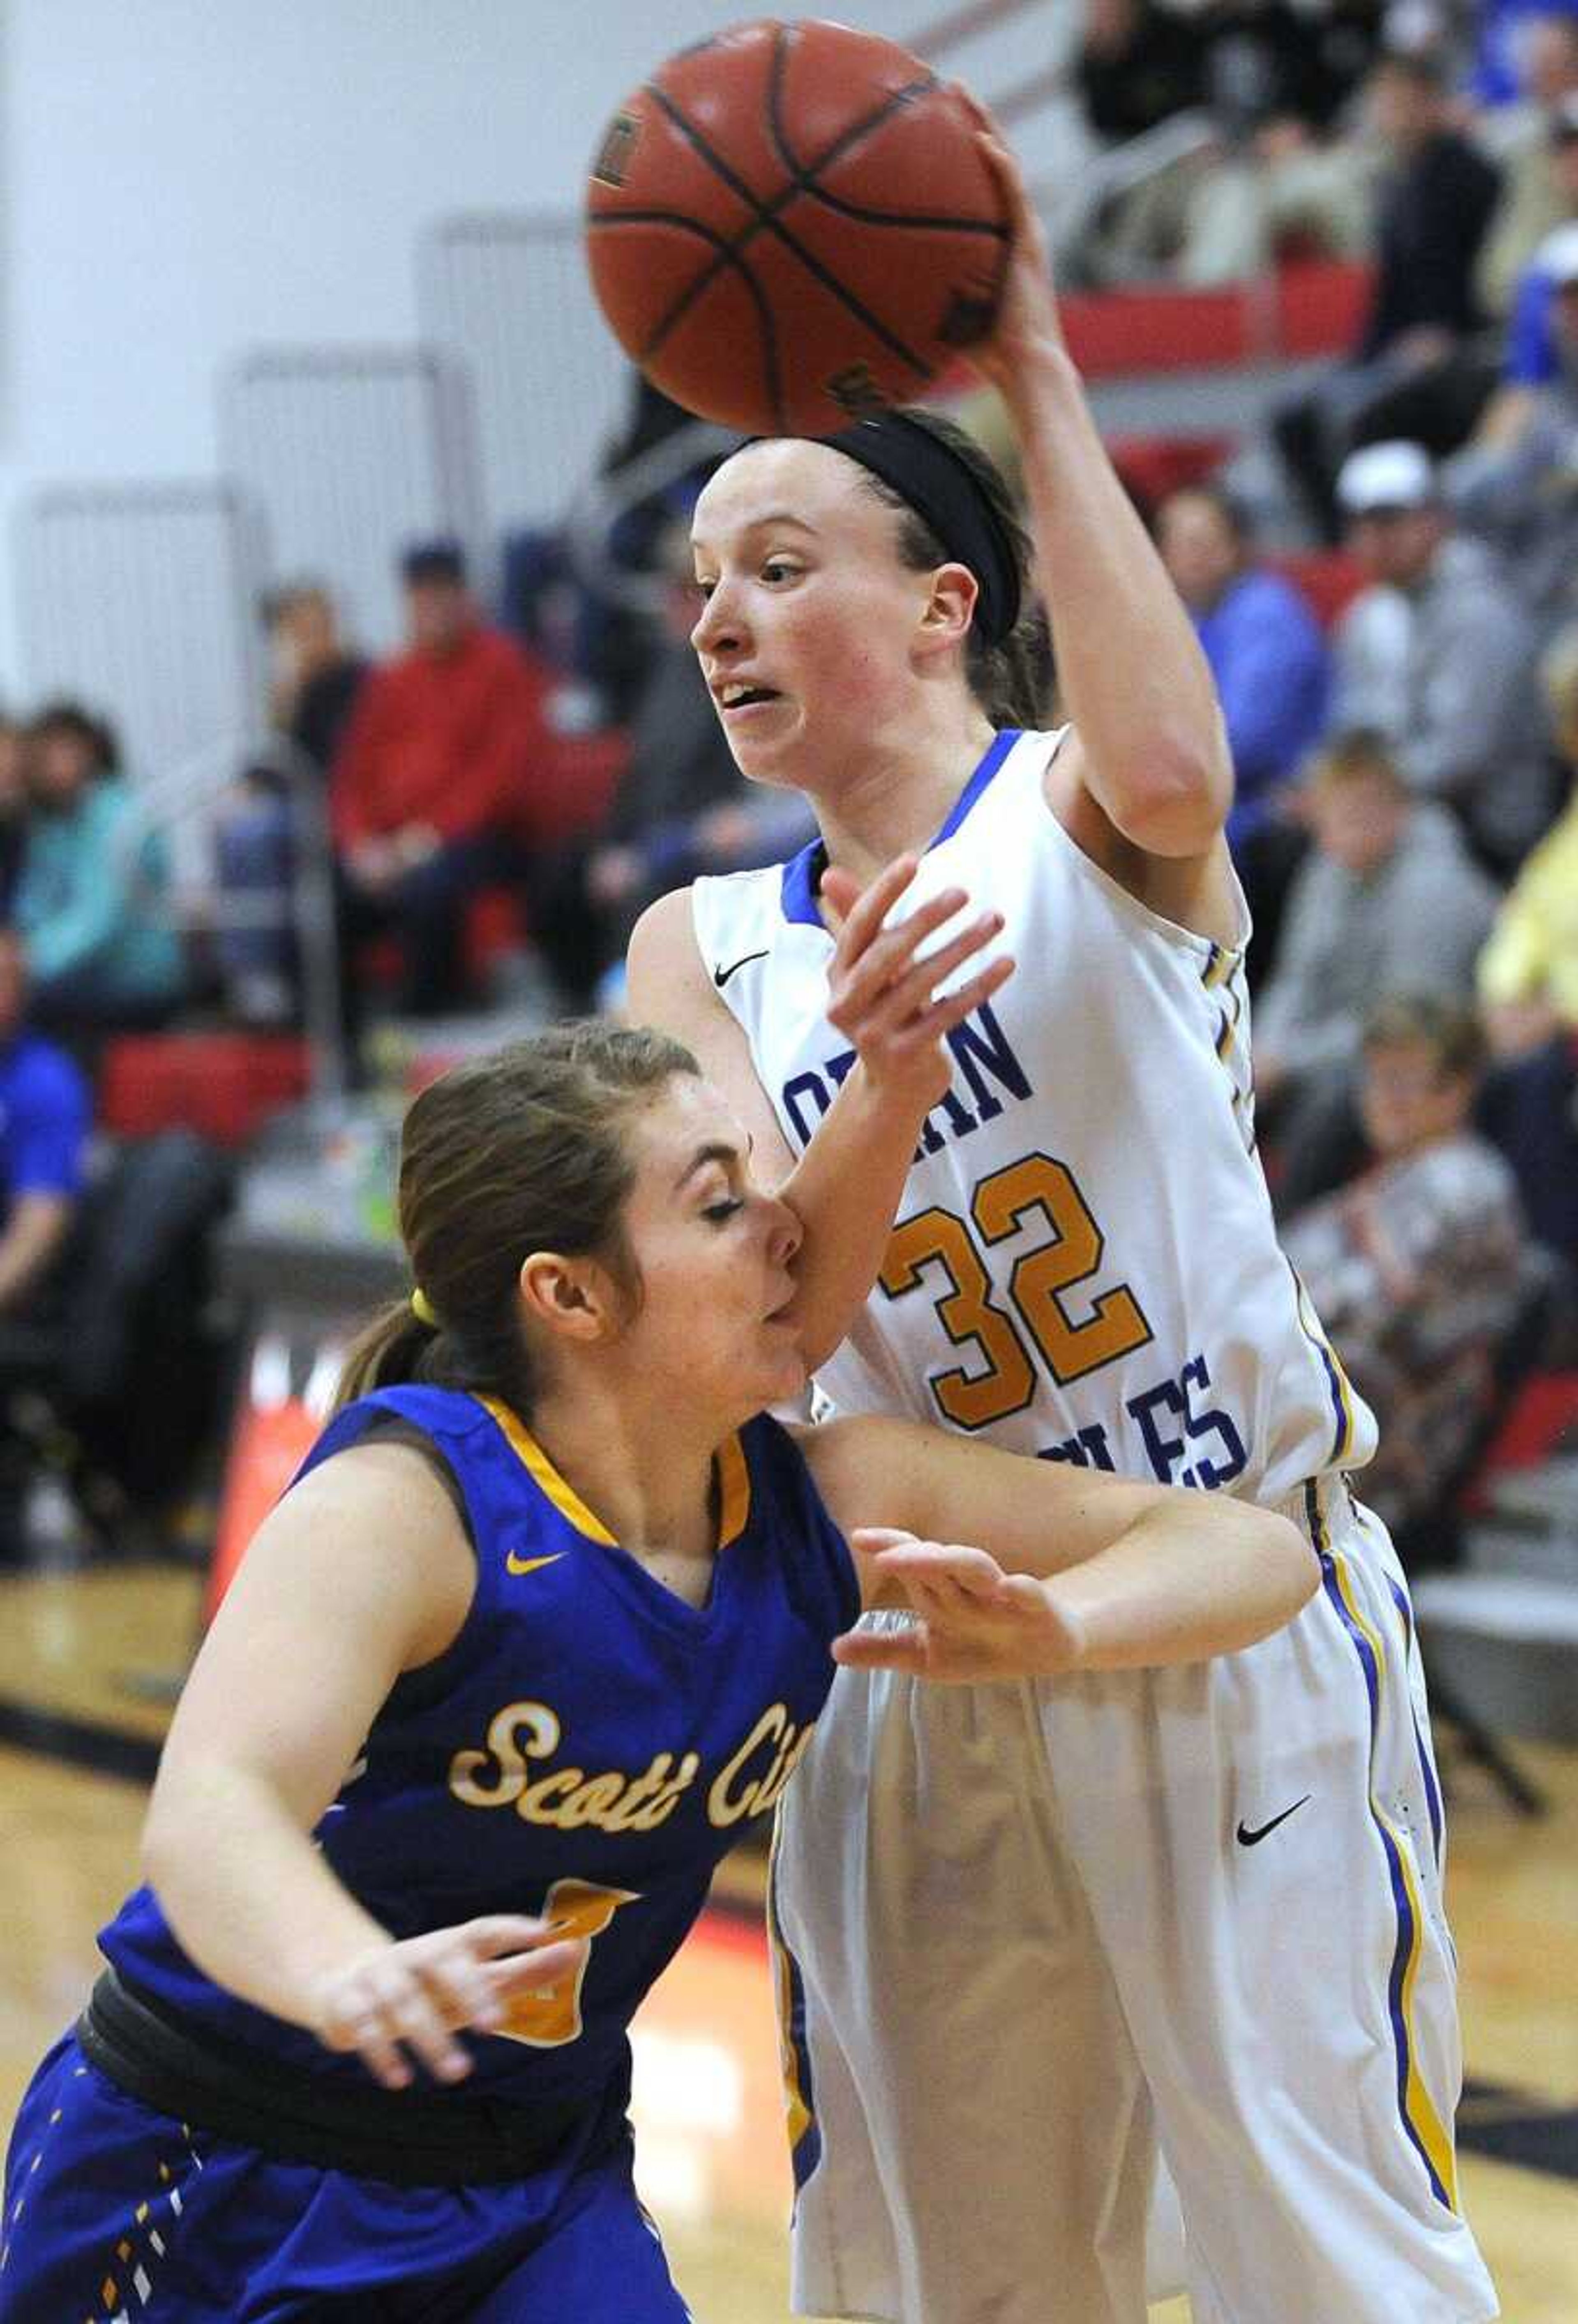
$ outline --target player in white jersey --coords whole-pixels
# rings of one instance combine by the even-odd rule
[[[684,1033],[796,1194],[812,1133],[821,1174],[806,1197],[803,1280],[821,1277],[829,1335],[818,1379],[836,1407],[904,1412],[1060,1460],[1245,1496],[1294,1514],[1321,1556],[1323,1590],[1280,1637],[1206,1666],[940,1694],[914,1685],[902,1628],[866,1634],[870,1670],[843,1674],[784,1811],[774,1879],[796,2176],[795,2302],[804,2311],[925,2324],[1140,2324],[1145,2215],[1158,2143],[1180,2194],[1195,2324],[1474,2324],[1497,2306],[1457,2199],[1451,2130],[1460,2077],[1453,1954],[1441,1908],[1441,1815],[1406,1590],[1385,1533],[1349,1495],[1374,1435],[1276,1241],[1254,1143],[1243,957],[1249,926],[1221,835],[1232,783],[1211,683],[1186,618],[1104,456],[1060,333],[1042,242],[1011,158],[987,140],[1013,211],[1016,246],[994,337],[978,357],[1016,425],[1069,728],[1043,733],[1009,696],[1023,567],[1000,486],[921,421],[892,416],[824,442],[747,446],[708,484],[695,515],[700,658],[742,770],[812,798],[823,842],[789,867],[706,882],[653,908],[631,946],[631,1009]],[[1000,908],[1019,973],[948,1036],[957,1068],[913,1159],[876,1287],[835,1351],[840,1267],[874,1189],[852,1174],[830,1213],[828,1158],[863,1105],[860,1071],[828,1016],[832,932],[854,890],[904,849],[921,858],[905,906],[959,888]],[[886,909],[906,881],[900,869],[856,909]]]

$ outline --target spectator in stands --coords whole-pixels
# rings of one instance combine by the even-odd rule
[[[350,951],[370,936],[389,932],[400,947],[403,975],[400,1006],[410,1015],[433,1015],[463,1005],[467,997],[462,945],[466,911],[479,891],[519,877],[530,820],[533,769],[551,742],[546,721],[547,676],[515,642],[484,623],[468,587],[463,554],[454,543],[439,540],[415,546],[401,561],[408,625],[407,650],[372,672],[361,690],[332,770],[331,807],[341,881],[343,935]],[[353,964],[346,982],[353,995]]]
[[[1385,736],[1409,789],[1453,807],[1476,853],[1500,873],[1516,865],[1548,824],[1553,803],[1534,669],[1538,643],[1533,622],[1490,549],[1453,528],[1430,458],[1417,444],[1399,441],[1370,445],[1348,456],[1337,486],[1349,525],[1349,546],[1372,582],[1351,603],[1335,632],[1334,721],[1339,727],[1372,727]]]
[[[1264,822],[1280,788],[1294,778],[1326,724],[1330,672],[1325,636],[1306,597],[1290,581],[1258,560],[1247,514],[1227,492],[1211,484],[1180,487],[1162,503],[1155,521],[1159,549],[1175,586],[1191,616],[1217,686],[1232,749],[1236,788],[1228,836],[1236,844]]]
[[[292,742],[326,777],[369,669],[368,661],[342,638],[334,600],[322,584],[304,579],[280,586],[264,599],[263,616],[272,663],[268,704],[270,726]]]
[[[1359,252],[1367,237],[1371,167],[1363,149],[1330,134],[1375,51],[1381,9],[1375,4],[1308,10],[1273,0],[1211,0],[1187,9],[1147,0],[1095,0],[1087,13],[1076,73],[1087,120],[1098,137],[1121,144],[1171,123],[1200,132],[1182,151],[1114,200],[1074,262],[1096,279],[1124,279],[1165,267],[1178,281],[1201,287],[1258,275],[1270,264],[1279,235],[1298,230],[1335,253]]]
[[[671,527],[658,553],[665,574],[661,634],[649,654],[648,675],[631,721],[629,758],[604,826],[591,844],[580,843],[541,862],[528,885],[530,928],[567,1006],[577,1011],[593,1006],[605,974],[623,959],[630,931],[647,902],[703,872],[733,871],[788,857],[815,833],[814,818],[797,794],[755,793],[739,773],[689,641],[697,611],[688,526]]]
[[[1505,318],[1510,311],[1521,276],[1550,231],[1574,214],[1565,152],[1578,130],[1571,111],[1578,97],[1578,15],[1552,14],[1530,19],[1523,33],[1520,83],[1529,100],[1511,134],[1501,142],[1502,190],[1476,267],[1475,284],[1482,306],[1494,318]]]
[[[26,954],[15,930],[0,927],[0,1366],[11,1343],[23,1344],[50,1301],[81,1194],[90,1121],[90,1097],[81,1071],[67,1054],[32,1029],[28,1020]],[[17,1564],[25,1554],[21,1508],[23,1478],[8,1462],[0,1462],[0,1568]]]
[[[1578,223],[1577,219],[1557,228],[1542,247],[1537,267],[1549,292],[1549,333],[1555,370],[1541,384],[1506,391],[1496,420],[1446,464],[1442,486],[1460,523],[1495,548],[1542,641],[1578,616]]]
[[[1157,511],[1156,531],[1161,557],[1197,629],[1221,699],[1235,775],[1235,798],[1226,832],[1255,925],[1253,960],[1257,983],[1275,954],[1288,885],[1306,842],[1302,825],[1289,809],[1290,788],[1326,723],[1331,661],[1323,629],[1299,589],[1257,559],[1246,514],[1230,494],[1213,484],[1190,484],[1170,493]]]
[[[1470,84],[1472,97],[1486,107],[1500,108],[1515,103],[1525,91],[1534,93],[1530,55],[1541,29],[1578,13],[1578,0],[1477,0],[1472,14],[1477,40]]]
[[[1361,1148],[1356,1108],[1356,1078],[1364,1017],[1378,993],[1409,991],[1461,1001],[1472,992],[1474,961],[1491,924],[1499,892],[1469,856],[1453,818],[1438,805],[1415,799],[1382,737],[1360,729],[1336,735],[1314,761],[1304,810],[1315,844],[1292,881],[1276,968],[1256,1007],[1255,1082],[1261,1129],[1271,1136],[1278,1210],[1288,1214],[1344,1180]]]
[[[131,787],[121,773],[116,740],[108,726],[74,702],[61,701],[40,713],[27,733],[27,779],[31,804],[24,861],[14,895],[14,920],[26,949],[33,1019],[45,1029],[91,1047],[106,1030],[161,1025],[179,1007],[187,984],[183,944],[169,916],[168,862],[161,835],[145,828]]]
[[[21,723],[0,713],[0,926],[11,920],[25,847],[30,800],[27,779],[28,745],[25,729]]]
[[[1428,49],[1387,54],[1374,68],[1366,89],[1371,116],[1390,161],[1376,198],[1376,288],[1363,334],[1353,355],[1275,414],[1272,426],[1279,449],[1322,538],[1334,542],[1340,529],[1333,482],[1344,455],[1353,443],[1391,436],[1414,436],[1438,454],[1452,450],[1469,435],[1494,383],[1494,364],[1473,343],[1484,321],[1473,287],[1473,269],[1498,193],[1500,173],[1455,124],[1454,105],[1438,57]]]
[[[1380,1449],[1364,1475],[1364,1495],[1408,1554],[1409,1534],[1427,1526],[1486,1413],[1496,1354],[1516,1317],[1521,1295],[1518,1262],[1526,1233],[1511,1175],[1500,1156],[1470,1125],[1483,1048],[1472,1010],[1437,997],[1384,1001],[1367,1021],[1363,1039],[1360,1106],[1374,1164],[1352,1184],[1288,1222],[1283,1242],[1352,1378],[1380,1422]]]
[[[289,900],[305,822],[308,845],[318,845],[322,802],[304,797],[304,785],[326,788],[328,772],[370,665],[341,639],[333,599],[318,583],[300,580],[269,594],[262,609],[272,663],[268,702],[269,724],[289,748],[284,754],[267,753],[248,763],[215,822],[216,875],[220,901],[215,947],[229,1012],[243,1024],[267,1028],[291,1022],[299,1011],[297,934]],[[232,905],[244,908],[226,921]]]
[[[1546,656],[1541,671],[1556,750],[1574,784],[1564,814],[1527,861],[1500,909],[1476,970],[1482,1014],[1494,1060],[1480,1110],[1482,1123],[1512,1165],[1531,1226],[1541,1240],[1578,1261],[1578,632],[1576,628],[1555,641]]]

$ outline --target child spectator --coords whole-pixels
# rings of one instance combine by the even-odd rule
[[[1362,730],[1340,734],[1316,761],[1304,809],[1315,843],[1292,882],[1277,967],[1257,1006],[1254,1048],[1256,1098],[1282,1167],[1276,1191],[1284,1214],[1343,1181],[1360,1149],[1355,1099],[1362,1023],[1376,994],[1403,990],[1465,1001],[1472,991],[1473,964],[1496,908],[1497,890],[1469,857],[1452,817],[1436,805],[1415,801],[1381,736]]]

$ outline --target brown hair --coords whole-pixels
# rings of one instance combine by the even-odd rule
[[[676,1074],[701,1070],[690,1050],[656,1030],[592,1020],[564,1025],[452,1069],[418,1095],[404,1118],[399,1175],[399,1223],[416,1283],[436,1322],[428,1324],[405,1298],[376,1317],[348,1351],[336,1390],[335,1408],[380,1387],[415,1382],[494,1395],[528,1417],[537,1388],[518,1307],[519,1266],[536,1250],[603,1257],[635,1294],[639,1281],[622,1236],[621,1215],[636,1170],[628,1134],[630,1119]]]
[[[1033,549],[1003,473],[967,430],[932,411],[905,407],[904,418],[943,444],[968,471],[988,503],[1015,557],[1024,608],[1013,632],[997,645],[991,645],[972,628],[967,646],[966,673],[973,696],[995,725],[1034,729],[1044,723],[1052,691],[1053,666],[1049,623],[1032,588]],[[861,470],[861,485],[885,504],[901,512],[897,546],[900,561],[907,570],[924,571],[956,560],[926,521],[894,487],[868,471]]]
[[[1407,788],[1386,738],[1377,729],[1354,727],[1341,731],[1317,751],[1312,761],[1308,779],[1313,788],[1325,790],[1358,778],[1378,778],[1399,794]]]
[[[1486,1044],[1477,1018],[1472,1010],[1456,1001],[1434,995],[1399,995],[1384,998],[1366,1019],[1362,1040],[1365,1055],[1382,1047],[1424,1047],[1431,1053],[1438,1079],[1474,1081],[1485,1063]]]

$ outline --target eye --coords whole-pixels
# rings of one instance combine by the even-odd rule
[[[720,1224],[744,1208],[743,1202],[738,1198],[727,1198],[707,1205],[703,1210],[702,1215],[710,1222]]]
[[[699,601],[704,603],[708,600],[717,586],[715,581],[699,579],[691,585],[691,594]]]
[[[799,570],[798,567],[787,559],[775,558],[766,561],[761,569],[761,577],[771,586],[780,581],[794,578]]]

